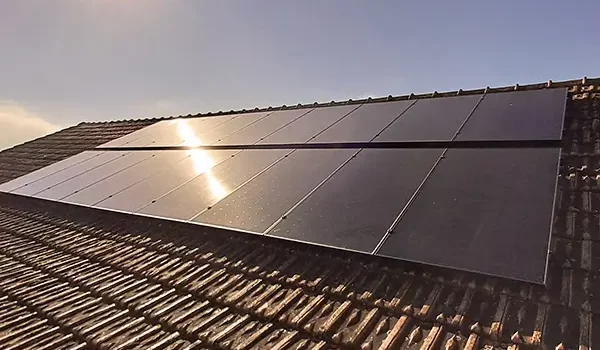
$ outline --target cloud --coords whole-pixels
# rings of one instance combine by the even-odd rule
[[[0,100],[0,150],[40,137],[59,130],[60,126],[49,122],[37,115],[27,110],[24,106],[12,101],[4,101]]]

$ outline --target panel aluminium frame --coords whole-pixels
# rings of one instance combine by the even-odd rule
[[[373,253],[378,255],[525,281],[540,284],[544,284],[556,192],[560,152],[560,148],[545,148],[523,149],[451,149],[434,170],[412,202],[401,213],[395,226]]]

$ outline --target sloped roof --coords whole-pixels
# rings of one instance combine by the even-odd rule
[[[488,91],[569,86],[571,92],[567,107],[556,212],[547,287],[467,273],[383,259],[165,221],[91,209],[0,193],[0,348],[28,349],[136,348],[145,349],[409,349],[477,349],[486,347],[587,349],[600,342],[599,301],[593,291],[599,288],[600,256],[598,213],[600,202],[600,79],[493,89]],[[153,122],[149,120],[108,123],[84,123],[0,153],[0,183],[123,135]],[[391,97],[382,99],[426,98],[438,95]]]

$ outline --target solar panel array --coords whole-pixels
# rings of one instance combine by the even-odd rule
[[[162,121],[113,141],[1,185],[0,191],[98,208],[184,221],[355,251],[540,283],[544,282],[556,184],[566,95],[566,89],[539,90],[399,101],[179,119]],[[510,148],[454,148],[451,143],[464,141],[558,141],[542,147],[520,148],[512,144]],[[445,141],[440,148],[370,147],[379,143],[422,142]],[[296,145],[318,145],[307,150]],[[334,144],[340,147],[318,147],[323,144]],[[194,148],[182,149],[172,146],[189,146]]]

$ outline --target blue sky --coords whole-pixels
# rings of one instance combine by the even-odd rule
[[[365,1],[267,0],[172,1],[112,0],[34,1],[24,0],[0,2],[0,121],[4,126],[0,132],[0,148],[82,121],[160,116],[317,101],[473,88],[600,76],[600,46],[595,44],[600,1]]]

